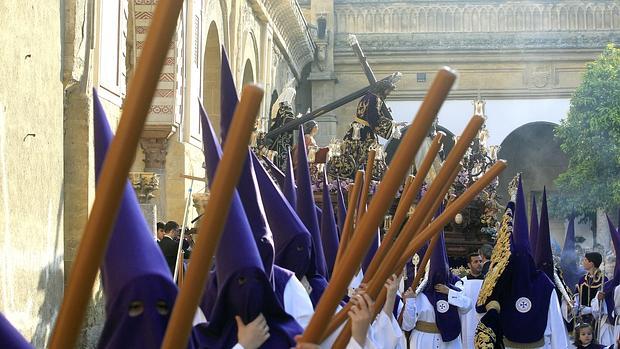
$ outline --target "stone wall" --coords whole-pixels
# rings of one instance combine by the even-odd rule
[[[61,1],[26,1],[4,2],[0,5],[0,41],[3,45],[0,61],[0,132],[0,228],[0,310],[37,348],[42,348],[50,333],[63,292],[64,217],[63,154],[63,65],[59,59],[64,53],[62,35],[65,17]]]
[[[117,127],[127,86],[141,52],[157,0],[96,0],[26,1],[0,4],[1,40],[4,44],[0,64],[0,163],[0,225],[4,231],[0,236],[0,310],[36,348],[44,348],[52,329],[95,194],[93,140],[92,89],[97,89],[113,130]],[[205,90],[215,88],[205,84],[219,65],[219,60],[205,60],[207,48],[218,51],[221,44],[227,49],[239,89],[246,61],[251,61],[254,81],[267,85],[266,97],[273,91],[280,91],[291,76],[300,79],[301,72],[313,58],[313,46],[300,10],[295,3],[258,0],[237,1],[211,0],[185,1],[175,38],[171,44],[140,147],[131,171],[155,172],[160,175],[160,187],[155,193],[161,219],[181,220],[191,181],[179,177],[181,173],[204,177],[201,135],[198,120],[198,99],[206,95]],[[94,347],[103,325],[103,296],[100,281],[96,281],[81,337],[79,347]],[[207,41],[211,23],[216,23],[215,41]],[[205,187],[205,183],[193,182],[194,193]],[[265,118],[269,106],[267,101],[261,116]],[[196,216],[192,208],[190,219]]]

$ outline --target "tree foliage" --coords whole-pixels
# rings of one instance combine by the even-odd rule
[[[569,168],[554,181],[560,194],[554,201],[556,214],[567,217],[571,214],[592,216],[598,207],[604,209],[608,212],[620,206],[620,50],[610,43],[598,59],[588,64],[581,84],[575,92],[570,102],[570,109],[568,115],[556,129],[556,136],[561,144],[561,148],[569,157]]]

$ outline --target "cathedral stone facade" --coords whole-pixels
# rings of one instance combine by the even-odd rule
[[[563,100],[567,103],[575,89],[581,82],[586,63],[595,59],[609,42],[618,44],[620,37],[620,3],[612,0],[588,1],[566,0],[518,0],[510,1],[488,0],[465,1],[453,0],[306,0],[299,3],[311,13],[309,23],[320,29],[314,35],[318,53],[308,78],[312,84],[312,104],[315,109],[369,84],[368,80],[349,42],[349,34],[355,35],[377,80],[397,71],[404,73],[402,79],[386,101],[421,101],[437,70],[445,64],[459,71],[459,77],[449,96],[449,100],[474,100],[478,95],[488,101],[498,100],[527,103],[532,100]],[[542,192],[543,186],[554,191],[553,180],[566,168],[566,160],[550,159],[536,172],[527,171],[528,167],[510,163],[500,178],[500,196],[507,198],[506,184],[519,172],[523,172],[525,189],[529,201],[531,194]],[[319,144],[326,145],[334,138],[342,138],[356,113],[356,103],[350,103],[319,118],[319,134],[316,138]],[[528,132],[548,135],[542,154],[550,154],[558,149],[547,124],[537,123],[527,128]],[[503,154],[518,154],[520,145],[507,138],[502,144]],[[564,231],[562,220],[554,220],[554,238],[562,244]],[[609,236],[606,225],[598,224],[599,243],[605,245]],[[591,232],[588,227],[576,233],[586,235],[586,246],[592,246]],[[473,108],[451,117],[467,119],[472,115]],[[412,109],[407,121],[412,119],[416,110]]]
[[[479,93],[486,98],[568,98],[580,81],[585,62],[594,59],[607,42],[619,41],[620,9],[616,1],[539,0],[523,1],[315,0],[186,0],[169,50],[130,175],[148,221],[171,220],[182,221],[188,196],[197,207],[206,199],[201,134],[198,115],[199,103],[203,104],[213,123],[219,128],[221,49],[226,51],[239,92],[245,82],[261,83],[266,91],[257,128],[267,129],[271,106],[286,84],[293,79],[297,88],[296,113],[319,107],[369,84],[347,42],[347,34],[356,34],[378,79],[398,70],[405,76],[391,97],[395,100],[421,100],[439,66],[450,65],[460,71],[460,79],[450,98],[471,99]],[[0,236],[0,309],[37,348],[43,348],[50,336],[66,282],[95,195],[92,102],[93,88],[97,89],[113,128],[118,123],[128,85],[138,62],[157,0],[23,0],[3,3],[0,13],[2,51],[0,57],[0,224],[4,232]],[[356,103],[350,103],[319,118],[322,130],[316,140],[325,145],[332,137],[342,137],[354,113]],[[82,347],[93,347],[102,325],[102,291],[98,284],[92,294],[92,306],[84,327]],[[192,207],[188,221],[198,215]]]
[[[317,57],[309,78],[312,82],[313,106],[317,107],[369,84],[366,77],[348,42],[348,34],[355,34],[377,78],[382,78],[396,71],[403,72],[403,78],[388,100],[421,100],[439,67],[447,65],[459,70],[459,80],[450,95],[451,99],[472,99],[479,94],[487,99],[568,98],[580,82],[587,62],[593,60],[609,42],[617,42],[620,37],[620,4],[613,0],[590,1],[540,1],[518,0],[509,2],[493,0],[467,1],[446,0],[430,1],[412,0],[402,1],[380,0],[313,0],[303,2],[304,6],[312,10],[313,18],[309,21],[316,26],[321,20],[326,23],[326,36],[316,39]],[[322,117],[324,133],[318,135],[319,142],[326,143],[333,137],[344,133],[355,112],[355,104],[350,104]]]
[[[0,58],[3,79],[0,83],[0,198],[3,203],[0,218],[4,232],[0,236],[0,291],[0,309],[37,348],[44,348],[53,327],[66,282],[95,193],[93,139],[92,90],[97,89],[113,128],[117,125],[128,85],[140,56],[157,0],[95,0],[27,1],[2,4],[0,20],[3,24],[0,36],[4,45]],[[149,221],[164,220],[182,221],[192,182],[181,175],[205,178],[198,110],[201,101],[215,125],[219,124],[219,91],[222,48],[226,51],[239,92],[243,83],[255,82],[263,85],[265,97],[257,125],[266,129],[272,100],[292,78],[299,86],[314,56],[315,47],[301,8],[295,1],[253,0],[190,0],[184,2],[176,33],[165,61],[130,177]],[[93,292],[93,305],[84,326],[81,346],[93,347],[101,329],[103,312],[101,287],[97,286]],[[204,182],[194,181],[193,190],[198,207],[204,197]],[[190,205],[189,221],[197,215]]]

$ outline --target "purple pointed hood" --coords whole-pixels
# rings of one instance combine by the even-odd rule
[[[217,279],[216,301],[209,311],[209,325],[200,328],[200,345],[206,347],[221,348],[232,347],[237,341],[236,315],[240,316],[245,324],[253,320],[261,313],[266,317],[271,336],[262,348],[277,348],[295,345],[294,336],[301,333],[301,328],[291,316],[285,313],[275,294],[266,274],[247,218],[244,211],[239,195],[234,192],[227,219],[215,257],[215,275]],[[209,184],[212,183],[222,151],[204,109],[201,113],[206,170]],[[215,291],[211,286],[210,291]]]
[[[106,320],[97,348],[135,347],[146,348],[159,348],[161,343],[178,290],[172,279],[166,262],[152,235],[141,211],[133,188],[127,180],[120,208],[114,225],[101,269],[105,299]],[[113,136],[104,111],[95,90],[93,98],[94,106],[95,173],[97,182],[106,155]],[[145,337],[143,333],[151,333]]]
[[[246,216],[250,224],[253,236],[258,247],[261,258],[267,276],[271,279],[274,260],[274,249],[273,236],[265,215],[262,199],[259,191],[253,166],[248,155],[244,159],[240,159],[244,164],[237,188]],[[235,86],[225,51],[222,48],[221,90],[220,123],[223,143],[225,142],[228,130],[232,121],[235,109],[238,103],[238,98]],[[248,154],[252,152],[248,148]]]
[[[341,234],[345,223],[347,210],[346,206],[343,192],[341,187],[339,178],[337,178],[337,205],[338,203],[337,219],[339,231],[340,235]]]
[[[267,220],[262,198],[256,177],[254,165],[248,156],[245,162],[237,189],[241,199],[244,210],[250,224],[251,230],[261,258],[267,276],[271,279],[274,260],[274,244],[272,231]],[[252,153],[248,149],[248,154]]]
[[[280,187],[281,189],[284,185],[285,179],[285,175],[277,165],[273,163],[270,159],[264,156],[262,158],[264,162],[267,166],[271,175],[275,178],[276,182]]]
[[[338,248],[339,246],[338,231],[328,186],[328,180],[326,171],[324,168],[323,175],[323,207],[321,219],[321,238],[328,270],[328,276],[332,275]]]
[[[539,225],[536,200],[534,193],[532,195],[531,216],[530,220],[529,241],[530,241],[531,253],[532,256],[536,256],[537,243],[538,239],[539,229]]]
[[[569,217],[569,223],[567,228],[566,235],[561,255],[560,264],[564,278],[568,286],[572,288],[577,284],[581,274],[578,266],[579,258],[576,253],[575,236],[574,216]]]
[[[259,162],[257,158],[253,157],[253,162],[256,173],[268,220],[270,223],[274,235],[275,251],[275,263],[280,266],[293,271],[300,280],[306,274],[310,263],[312,243],[310,234],[276,184]]]
[[[299,126],[299,135],[297,147],[297,166],[296,170],[297,188],[297,194],[298,198],[297,203],[296,210],[300,218],[312,236],[313,248],[313,262],[310,266],[309,272],[318,274],[324,277],[328,274],[320,234],[320,230],[316,212],[316,207],[313,194],[305,144],[303,130],[303,126]]]
[[[274,260],[274,249],[273,236],[265,215],[264,209],[253,166],[249,156],[242,160],[244,164],[237,188],[238,193],[241,199],[245,214],[250,224],[251,229],[261,257],[266,274],[271,280]],[[237,94],[233,78],[225,51],[222,47],[221,87],[220,122],[223,143],[225,142],[228,130],[232,122],[235,110],[239,100]],[[201,106],[201,112],[205,111]],[[248,154],[252,152],[248,148]]]
[[[513,230],[510,247],[511,251],[509,264],[504,272],[510,280],[506,285],[510,289],[499,290],[501,311],[500,318],[506,338],[516,343],[528,343],[535,342],[543,338],[545,329],[547,325],[547,317],[540,314],[548,314],[550,297],[554,287],[550,279],[541,271],[537,270],[530,252],[528,233],[527,215],[521,177],[519,176],[513,223]]]
[[[285,178],[282,190],[285,196],[289,203],[293,208],[297,207],[297,192],[296,194],[297,188],[295,182],[295,176],[294,172],[293,167],[292,157],[290,147],[287,150],[287,158],[285,172]]]
[[[554,280],[554,267],[550,236],[550,229],[547,204],[546,188],[544,188],[543,193],[541,209],[540,224],[538,228],[537,240],[533,241],[532,242],[535,247],[535,263],[537,268],[542,271],[552,280]],[[535,200],[533,205],[535,206]]]
[[[531,252],[529,240],[529,235],[527,223],[527,212],[525,206],[525,197],[523,191],[521,176],[520,175],[518,181],[517,196],[515,204],[514,228],[512,236],[512,249],[513,253],[518,253],[531,256]]]
[[[4,316],[4,315],[0,313],[0,347],[4,348],[19,349],[34,349],[34,347],[29,343],[26,340],[12,325]]]

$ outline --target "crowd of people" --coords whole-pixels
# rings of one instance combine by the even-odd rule
[[[378,280],[369,270],[382,241],[379,229],[364,261],[355,266],[357,273],[341,296],[336,312],[345,314],[349,324],[333,322],[339,317],[335,313],[321,339],[310,342],[303,337],[323,299],[323,295],[334,280],[349,250],[342,243],[348,209],[341,186],[337,186],[337,205],[332,205],[327,176],[323,171],[321,208],[314,201],[315,190],[310,179],[306,147],[313,134],[300,131],[295,171],[289,151],[286,172],[278,172],[249,149],[231,202],[202,298],[193,318],[188,348],[241,349],[264,348],[382,348],[386,349],[535,348],[549,349],[580,348],[617,348],[620,329],[620,263],[616,262],[613,276],[609,279],[599,270],[603,257],[597,252],[587,252],[581,262],[585,271],[574,289],[566,284],[563,275],[576,270],[576,264],[563,269],[553,258],[545,193],[535,235],[529,229],[521,178],[506,208],[494,245],[482,245],[479,250],[468,255],[468,273],[463,277],[456,277],[449,265],[443,229],[416,253],[427,264],[410,262],[398,273]],[[97,348],[160,348],[179,292],[176,277],[187,259],[191,269],[192,238],[181,238],[179,224],[174,221],[157,224],[157,240],[153,238],[131,186],[127,183],[101,268],[106,315]],[[200,113],[207,180],[212,185],[238,98],[226,54],[222,51],[221,143],[203,108]],[[113,136],[102,106],[94,93],[95,171],[97,180]],[[386,131],[376,104],[380,97],[366,95],[355,122],[368,128],[363,131],[372,141],[375,132]],[[0,315],[0,348],[27,348],[31,347],[4,318]],[[620,249],[620,235],[610,219],[609,223],[615,250]],[[379,297],[373,297],[369,286],[372,281],[384,288]],[[317,125],[310,124],[307,130],[314,130]],[[203,216],[198,224],[210,218]],[[567,234],[567,242],[575,236]]]

